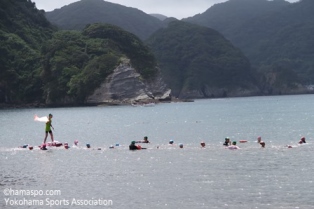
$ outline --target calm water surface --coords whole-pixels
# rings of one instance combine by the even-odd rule
[[[150,107],[115,106],[109,107],[8,109],[0,111],[0,208],[156,208],[268,208],[314,208],[313,190],[314,172],[314,95],[263,97],[199,100],[192,103],[182,103],[160,104]],[[62,148],[52,148],[47,151],[22,149],[16,147],[26,144],[37,146],[43,142],[45,124],[33,121],[33,115],[44,116],[50,113],[54,114],[53,121],[55,140],[72,144],[74,140],[79,140],[79,146],[66,150]],[[61,195],[26,196],[5,195],[4,190],[8,188],[14,190],[61,190]],[[113,206],[86,206],[66,205],[61,201],[68,200],[70,205],[73,199],[88,200],[112,200]],[[127,150],[131,140],[141,140],[147,135],[152,144],[141,145],[149,149],[134,152]],[[248,143],[238,144],[242,149],[233,151],[225,149],[222,145],[225,137],[230,137],[232,141],[248,140]],[[43,200],[44,206],[13,205],[5,203],[7,199],[14,200]],[[259,135],[266,143],[266,148],[262,149],[255,141]],[[307,144],[298,146],[298,141],[302,136],[306,136]],[[47,199],[56,203],[61,202],[58,206],[47,206]],[[206,141],[206,148],[201,150],[199,142]],[[170,139],[175,140],[175,146],[166,145]],[[91,143],[92,149],[85,149],[85,143]],[[121,145],[108,150],[108,146],[116,144]],[[183,149],[177,148],[180,143],[185,144]],[[285,145],[292,145],[293,149],[288,149]]]

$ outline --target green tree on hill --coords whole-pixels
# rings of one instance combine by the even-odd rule
[[[243,55],[240,51],[234,47],[221,35],[218,32],[208,28],[180,21],[174,21],[169,24],[167,28],[161,29],[154,34],[147,42],[154,52],[159,62],[165,80],[172,90],[175,96],[183,96],[186,92],[193,91],[201,92],[206,97],[212,97],[204,90],[212,88],[225,88],[227,92],[234,88],[250,88],[253,82],[252,74],[249,61]]]

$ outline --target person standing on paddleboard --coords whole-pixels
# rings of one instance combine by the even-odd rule
[[[54,129],[52,125],[52,120],[51,120],[53,116],[54,115],[50,114],[49,113],[48,120],[46,123],[45,134],[44,145],[46,142],[47,137],[48,135],[48,131],[51,137],[52,142],[54,142],[52,130],[51,132],[51,127],[54,131]]]

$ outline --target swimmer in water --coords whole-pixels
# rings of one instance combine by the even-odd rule
[[[236,145],[236,141],[234,141],[233,140],[232,145],[228,146],[228,149],[232,150],[239,149],[241,149]]]
[[[202,148],[205,148],[206,145],[205,142],[202,141],[200,144]]]
[[[172,140],[170,140],[169,143],[169,145],[173,145],[174,141]]]
[[[306,143],[305,138],[306,137],[302,137],[299,142],[299,144],[301,144]]]
[[[135,140],[134,142],[133,140],[129,146],[129,150],[138,150],[138,148],[135,144]]]
[[[53,116],[52,114],[49,114],[48,119],[47,123],[46,121],[45,136],[43,144],[44,143],[45,145],[48,134],[49,132],[51,139],[51,141],[54,142],[52,130],[51,132],[51,127],[54,131],[54,129],[52,125],[52,120],[51,120]]]
[[[257,139],[257,143],[259,143],[263,149],[264,147],[265,149],[265,142],[262,141],[260,135]]]
[[[143,140],[144,141],[137,141],[137,143],[151,143],[148,141],[148,137],[146,135]]]
[[[230,146],[231,144],[230,138],[228,137],[226,137],[225,140],[224,144],[222,145],[226,146]]]

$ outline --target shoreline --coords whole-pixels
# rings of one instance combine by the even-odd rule
[[[262,95],[256,95],[244,96],[222,97],[211,97],[205,98],[185,99],[173,98],[165,100],[159,100],[151,99],[147,100],[129,101],[113,101],[109,102],[91,103],[80,103],[58,104],[47,104],[38,102],[28,103],[0,103],[0,109],[9,109],[30,108],[53,108],[74,107],[85,107],[106,106],[131,106],[131,105],[135,106],[139,106],[147,104],[153,104],[166,103],[187,102],[193,102],[197,99],[211,99],[232,98],[249,97],[282,96],[303,95],[310,95],[314,94],[313,92],[306,92],[308,93],[294,94],[284,94]]]

